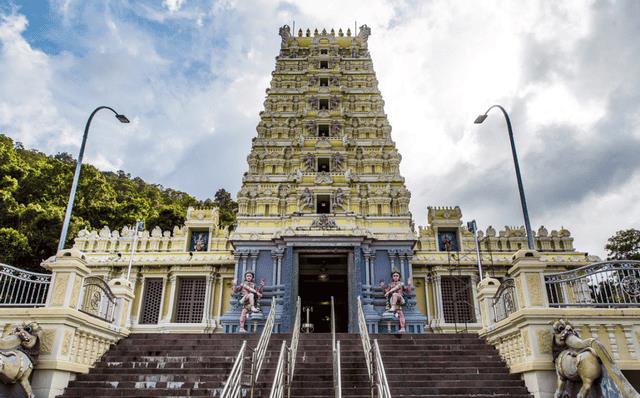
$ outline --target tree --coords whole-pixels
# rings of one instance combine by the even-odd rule
[[[18,231],[12,228],[0,228],[0,262],[8,264],[16,264],[26,257],[30,255],[30,250],[27,237]]]
[[[609,238],[605,247],[608,252],[607,260],[640,260],[640,230],[634,229],[630,229],[617,231],[616,234]]]
[[[236,216],[238,208],[237,202],[233,201],[229,192],[227,192],[224,188],[220,188],[215,194],[213,203],[218,207],[219,211],[219,226],[222,228],[227,227],[231,230],[233,230],[235,226],[236,220]]]

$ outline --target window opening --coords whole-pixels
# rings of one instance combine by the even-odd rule
[[[320,52],[321,55],[327,55],[328,53],[328,49],[321,49]]]
[[[318,172],[329,172],[330,170],[330,159],[328,158],[318,158],[318,162],[317,169]]]
[[[319,110],[328,110],[329,108],[329,100],[327,99],[320,99],[319,102]]]
[[[328,69],[328,61],[320,61],[320,69]]]
[[[383,205],[379,204],[377,206],[377,214],[378,216],[382,216],[382,206]]]
[[[201,323],[203,314],[204,305],[206,290],[206,282],[205,278],[180,278],[177,298],[175,318],[175,323]]]
[[[163,290],[163,278],[147,278],[145,279],[142,309],[139,321],[140,324],[157,324],[158,322]]]
[[[268,216],[269,216],[270,212],[270,206],[269,204],[265,204],[265,215]]]
[[[330,213],[331,210],[330,205],[330,195],[318,195],[317,198],[317,213],[320,214],[326,214]]]
[[[329,125],[318,125],[318,136],[321,137],[328,137],[329,135]]]
[[[329,79],[327,78],[320,78],[320,87],[328,87],[329,85]]]

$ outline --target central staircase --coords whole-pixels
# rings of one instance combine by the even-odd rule
[[[133,334],[110,349],[88,374],[79,375],[75,381],[70,382],[62,397],[161,397],[219,396],[223,384],[230,371],[243,339],[247,339],[248,347],[255,347],[259,335],[217,334]],[[523,398],[531,396],[518,376],[510,374],[495,349],[473,334],[371,334],[371,339],[377,339],[393,397],[497,398],[502,397]],[[300,336],[294,379],[291,389],[291,397],[333,397],[332,342],[331,334],[304,334]],[[342,393],[345,397],[370,397],[367,369],[359,334],[336,334],[341,345]],[[290,340],[290,334],[272,334],[254,397],[268,397],[281,344],[284,339]]]

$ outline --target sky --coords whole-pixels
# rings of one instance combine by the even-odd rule
[[[482,126],[473,124],[474,118],[495,103],[505,107],[511,118],[533,230],[543,224],[549,231],[565,227],[573,233],[576,249],[604,257],[606,239],[619,230],[640,226],[640,1],[403,1],[369,1],[165,0],[0,0],[0,132],[29,147],[51,154],[65,151],[77,156],[86,119],[95,106],[109,105],[131,118],[131,124],[123,125],[105,111],[94,118],[84,160],[104,170],[124,170],[149,182],[188,192],[200,199],[211,197],[219,187],[237,193],[248,156],[280,45],[279,27],[286,24],[304,28],[347,28],[366,24],[372,29],[369,46],[395,143],[402,156],[401,172],[412,195],[410,207],[417,225],[426,225],[427,206],[461,206],[464,221],[475,219],[481,229],[524,225],[504,117],[494,109]]]

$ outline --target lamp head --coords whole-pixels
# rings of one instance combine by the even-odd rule
[[[116,118],[122,123],[130,123],[129,119],[124,115],[122,114],[116,114]]]
[[[474,122],[475,124],[479,124],[483,123],[486,119],[487,118],[487,114],[481,114],[476,118]]]

